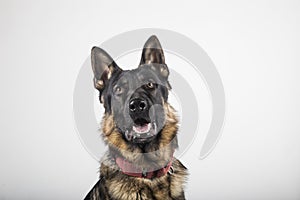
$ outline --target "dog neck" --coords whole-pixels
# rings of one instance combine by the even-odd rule
[[[118,156],[115,157],[115,162],[120,169],[121,172],[129,176],[143,178],[151,179],[156,178],[163,176],[168,173],[173,173],[172,163],[173,161],[173,153],[172,156],[168,163],[163,167],[156,169],[158,168],[150,167],[141,167],[141,166],[127,160],[124,157]]]
[[[172,141],[168,144],[164,146],[159,146],[160,142],[158,145],[151,145],[151,143],[148,147],[150,148],[144,148],[142,149],[136,146],[129,148],[122,149],[114,146],[109,145],[109,153],[112,158],[121,158],[126,161],[135,165],[138,166],[143,169],[147,168],[154,169],[160,169],[167,165],[173,157],[174,152],[178,145],[177,144],[177,137],[175,136]]]

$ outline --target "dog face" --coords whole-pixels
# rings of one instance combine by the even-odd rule
[[[117,130],[127,142],[137,144],[143,144],[148,143],[156,138],[166,124],[166,112],[164,108],[168,98],[168,92],[170,85],[168,81],[169,69],[165,63],[164,54],[160,44],[156,36],[151,36],[147,41],[144,46],[140,63],[136,69],[130,70],[122,70],[105,51],[97,47],[93,47],[91,54],[92,66],[94,74],[94,87],[100,91],[99,99],[104,105],[106,115],[113,116],[113,120],[114,126]]]

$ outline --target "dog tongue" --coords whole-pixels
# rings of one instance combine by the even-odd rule
[[[136,131],[141,133],[146,132],[148,131],[149,127],[149,122],[148,124],[140,125],[142,126],[138,125],[135,125],[134,127]]]

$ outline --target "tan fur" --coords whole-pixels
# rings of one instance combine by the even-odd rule
[[[172,167],[175,173],[169,174],[169,173],[161,177],[152,179],[133,177],[123,174],[109,153],[103,158],[100,170],[101,177],[104,177],[105,181],[105,186],[109,195],[113,199],[123,200],[132,199],[157,199],[161,200],[176,199],[184,199],[183,193],[183,189],[187,174],[186,168],[174,157]],[[165,117],[165,125],[162,131],[161,136],[157,145],[150,145],[146,152],[154,152],[156,153],[149,154],[147,159],[155,160],[154,165],[159,166],[163,166],[169,161],[177,145],[177,139],[176,135],[178,128],[177,124],[178,120],[174,108],[167,103],[164,103]],[[112,115],[107,114],[103,117],[102,126],[102,130],[104,141],[108,144],[110,148],[118,152],[129,161],[133,162],[142,167],[146,167],[150,163],[145,164],[144,159],[146,159],[139,148],[135,148],[125,141],[122,136],[117,130]]]
[[[120,200],[135,199],[153,199],[166,200],[175,198],[180,196],[183,190],[184,184],[185,183],[187,174],[186,169],[176,158],[172,165],[174,172],[173,174],[167,174],[159,178],[151,179],[140,178],[132,177],[125,175],[117,169],[117,165],[113,162],[109,156],[104,159],[103,163],[108,163],[104,161],[106,160],[111,165],[109,166],[102,164],[101,167],[100,173],[107,177],[114,177],[106,180],[106,186],[111,197],[112,198]]]
[[[158,144],[148,145],[146,152],[155,152],[155,153],[145,155],[157,162],[153,163],[154,167],[160,166],[164,166],[170,159],[174,151],[177,146],[177,139],[176,135],[178,128],[177,124],[178,120],[174,108],[165,102],[164,107],[166,115],[166,122],[161,134],[161,137]],[[114,149],[122,154],[123,157],[132,162],[136,163],[142,167],[149,167],[149,163],[144,162],[145,156],[139,148],[134,147],[124,140],[122,136],[118,131],[115,126],[114,120],[112,115],[105,114],[103,118],[102,125],[102,130],[104,141],[108,144],[110,148]]]

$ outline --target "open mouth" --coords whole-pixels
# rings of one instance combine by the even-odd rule
[[[150,142],[157,134],[157,127],[155,122],[145,122],[143,123],[135,123],[133,124],[131,129],[130,130],[126,130],[125,135],[126,139],[129,141],[136,143],[143,143]]]

